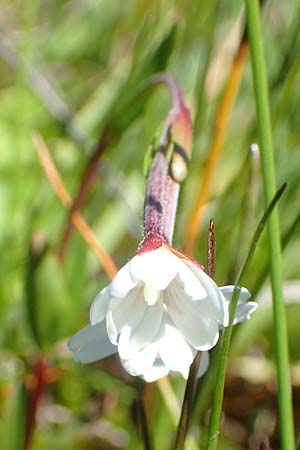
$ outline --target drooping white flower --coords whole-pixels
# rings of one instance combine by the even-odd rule
[[[227,327],[229,318],[228,307],[234,286],[227,286],[219,288],[198,263],[169,246],[161,237],[151,236],[145,240],[136,254],[117,274],[110,284],[100,292],[91,305],[90,314],[91,325],[85,327],[72,337],[69,343],[70,350],[74,351],[76,359],[83,363],[92,362],[118,352],[123,367],[129,374],[141,376],[147,381],[153,381],[168,374],[169,371],[177,371],[187,378],[189,368],[197,351],[203,352],[200,367],[200,376],[208,368],[208,352],[218,341],[220,328]],[[251,294],[243,287],[240,295],[235,322],[247,320],[256,307],[256,303],[247,301]]]

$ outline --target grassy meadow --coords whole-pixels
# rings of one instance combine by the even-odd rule
[[[142,238],[142,218],[145,184],[145,157],[151,143],[162,132],[171,104],[169,91],[162,85],[144,87],[151,74],[164,72],[173,75],[181,85],[193,120],[193,150],[186,180],[181,185],[173,246],[187,251],[206,267],[207,263],[207,232],[210,219],[214,218],[216,241],[216,281],[218,285],[233,284],[247,254],[254,231],[266,208],[260,155],[251,144],[261,145],[248,39],[245,33],[245,2],[232,0],[179,1],[55,0],[2,0],[0,7],[0,244],[1,258],[0,307],[0,450],[161,450],[173,448],[185,381],[179,374],[172,374],[166,382],[143,385],[140,379],[125,374],[116,355],[90,365],[79,365],[67,347],[68,338],[88,323],[90,302],[109,281],[109,257],[101,258],[96,242],[86,242],[72,222],[69,208],[73,201],[100,244],[119,268],[131,258]],[[261,16],[267,72],[277,188],[286,181],[287,187],[278,205],[282,251],[283,298],[286,312],[296,439],[300,437],[300,153],[300,9],[298,0],[265,0]],[[280,444],[276,357],[267,234],[265,230],[245,274],[243,282],[259,305],[251,321],[234,327],[226,378],[219,450],[286,449]],[[205,449],[215,380],[217,349],[212,349],[209,370],[197,385],[185,450]],[[58,196],[50,182],[38,151],[44,143],[70,198]],[[141,397],[145,406],[153,446],[148,447],[141,437]],[[190,240],[190,224],[196,224],[196,235]],[[199,204],[199,191],[207,189]]]

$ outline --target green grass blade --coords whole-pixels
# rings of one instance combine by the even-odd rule
[[[264,229],[270,218],[275,207],[286,188],[286,184],[283,184],[277,192],[267,208],[254,233],[249,250],[235,283],[236,288],[235,289],[230,304],[229,312],[230,314],[229,326],[224,330],[218,354],[218,362],[217,367],[215,391],[212,410],[209,427],[207,447],[207,450],[216,450],[218,445],[219,427],[222,410],[222,405],[225,381],[226,371],[232,332],[232,325],[239,294],[239,287],[243,282],[245,274]]]
[[[299,232],[300,220],[300,214],[299,212],[289,227],[284,234],[281,242],[282,250],[284,250],[295,236],[296,231]],[[266,279],[269,273],[269,268],[267,262],[264,267],[263,267],[257,280],[254,286],[251,290],[252,298],[256,298]]]
[[[291,388],[289,372],[289,361],[286,318],[282,295],[282,264],[279,219],[276,208],[268,224],[268,242],[273,302],[273,308],[277,372],[279,407],[279,421],[281,437],[281,447],[285,450],[291,450],[295,449],[292,403]],[[265,201],[267,205],[274,194],[276,185],[272,138],[266,68],[264,53],[260,17],[259,0],[246,0],[247,23],[250,48],[257,117],[260,139],[263,184]]]

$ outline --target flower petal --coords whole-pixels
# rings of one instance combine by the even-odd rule
[[[144,286],[144,299],[146,303],[150,306],[155,304],[159,298],[160,296],[160,291],[157,290],[146,284]]]
[[[131,315],[134,308],[135,303],[137,299],[141,303],[145,303],[143,299],[143,292],[141,288],[135,288],[129,292],[125,298],[112,298],[109,304],[106,320],[107,328],[107,333],[110,339],[113,344],[117,345],[118,337],[121,330],[127,323]]]
[[[169,371],[169,369],[164,365],[160,359],[158,359],[150,368],[145,370],[142,375],[143,379],[147,382],[152,382],[157,380],[168,375]]]
[[[178,371],[185,375],[194,358],[196,352],[186,341],[180,332],[171,322],[169,319],[166,319],[164,323],[162,332],[162,336],[159,341],[159,353],[162,360],[165,365],[169,370]]]
[[[122,298],[126,296],[130,290],[132,290],[138,283],[139,279],[135,277],[131,270],[130,266],[132,260],[131,260],[126,264],[119,270],[114,278],[108,287],[109,287],[109,292],[111,297]]]
[[[210,301],[214,306],[217,313],[217,319],[221,324],[225,324],[225,327],[228,323],[229,317],[228,310],[228,306],[219,288],[212,278],[209,277],[205,272],[187,259],[182,261],[194,274],[197,278],[205,291],[207,296],[210,300]],[[186,293],[191,296],[193,300],[199,300],[197,297],[197,289],[193,290],[193,286],[186,283],[184,286]],[[179,272],[180,277],[181,277],[183,282],[185,281],[182,277],[181,272]]]
[[[235,286],[233,285],[229,285],[227,286],[223,286],[219,288],[222,293],[227,301],[230,302],[234,291]],[[244,303],[248,301],[251,296],[250,292],[245,288],[243,287],[238,289],[240,289],[240,290],[238,302]]]
[[[163,300],[159,299],[154,305],[150,306],[146,306],[146,311],[144,315],[141,319],[137,316],[136,324],[131,324],[130,332],[126,338],[127,339],[126,346],[128,347],[128,351],[132,354],[146,346],[152,343],[161,325],[164,310],[163,305]],[[119,351],[123,352],[124,348],[121,343],[121,335],[120,338],[120,346]],[[125,336],[122,336],[123,341]],[[124,347],[124,340],[123,345]]]
[[[94,326],[92,325],[88,325],[83,328],[76,333],[76,334],[72,336],[68,342],[68,348],[73,352],[77,351],[84,345],[93,340],[105,337],[107,334],[103,332],[103,324],[99,324]],[[104,330],[105,332],[105,327]]]
[[[152,364],[153,365],[157,356],[158,348],[157,342],[153,344],[146,347],[140,351],[135,353],[133,357],[128,359],[124,359],[120,358],[121,363],[124,368],[129,374],[133,376],[142,375],[151,369]]]
[[[247,302],[246,304],[242,304],[238,305],[236,310],[234,319],[233,324],[235,324],[246,321],[250,319],[252,314],[256,309],[258,305],[254,302]]]
[[[148,309],[149,308],[145,302],[139,298],[137,298],[134,303],[134,307],[132,308],[131,312],[126,321],[121,329],[118,344],[118,348],[119,354],[122,359],[127,359],[131,358],[138,348],[138,342],[131,340],[132,335],[139,326],[139,324],[143,321]]]
[[[199,378],[204,375],[204,374],[207,370],[209,366],[209,352],[207,351],[203,351],[205,352],[201,352],[201,355],[199,368],[198,373],[198,378]],[[188,379],[190,368],[191,367],[187,367],[186,372],[182,372],[183,377],[186,379]]]
[[[194,296],[194,298],[190,296],[187,292],[185,287],[181,280],[181,278],[178,274],[177,277],[171,282],[169,290],[170,292],[177,291],[180,296],[185,298],[195,304],[195,307],[199,312],[202,311],[203,317],[213,317],[216,321],[220,321],[223,316],[223,308],[222,304],[212,301],[211,297],[205,296],[204,298],[197,300]],[[167,300],[167,304],[170,300],[170,296]],[[227,305],[224,299],[223,300],[222,300],[227,307]]]
[[[179,260],[180,265],[179,276],[184,286],[186,293],[194,300],[199,300],[207,298],[207,292],[202,282],[202,275],[200,277],[193,272],[187,264],[185,264],[185,260]],[[201,272],[200,268],[198,272]],[[204,276],[206,275],[203,271]]]
[[[117,347],[111,344],[107,336],[105,321],[100,324],[94,325],[88,325],[82,329],[71,338],[68,344],[70,350],[76,352],[75,355],[76,360],[83,363],[88,363],[93,362],[106,357],[113,354],[117,352]]]
[[[178,265],[179,259],[163,246],[158,249],[137,255],[130,261],[130,270],[133,278],[140,280],[154,289],[160,291],[166,288],[175,276],[178,271]]]
[[[202,351],[208,350],[214,346],[218,340],[219,334],[217,320],[219,319],[211,311],[211,306],[209,300],[193,301],[186,295],[182,286],[175,280],[169,287],[166,293],[166,303],[169,314],[176,326],[181,332],[186,340],[195,348]]]
[[[250,292],[245,288],[243,287],[238,289],[240,289],[237,307],[235,313],[233,324],[236,324],[250,319],[251,315],[257,308],[257,303],[248,301],[251,296]],[[229,306],[230,301],[231,301],[235,286],[230,285],[228,286],[224,286],[219,288],[222,293],[227,301]]]
[[[103,289],[100,292],[93,301],[90,308],[90,321],[92,325],[94,325],[102,321],[105,317],[106,316],[109,304],[109,298],[110,298],[108,286]]]

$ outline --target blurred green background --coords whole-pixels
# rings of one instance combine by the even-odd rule
[[[180,196],[174,244],[180,248],[202,176],[212,135],[214,119],[244,24],[242,1],[229,0],[183,1],[52,0],[2,0],[0,8],[0,220],[1,279],[0,290],[0,448],[4,450],[141,449],[136,422],[136,402],[139,383],[123,373],[116,359],[110,358],[96,365],[84,366],[75,363],[66,346],[67,338],[88,322],[88,308],[95,294],[109,282],[97,258],[75,230],[70,235],[63,258],[57,258],[69,214],[56,197],[39,163],[33,140],[34,132],[42,135],[69,192],[75,199],[85,169],[98,143],[107,140],[82,208],[84,216],[99,240],[120,267],[131,257],[142,237],[142,211],[144,188],[143,159],[154,135],[161,131],[170,106],[169,94],[163,86],[141,92],[141,85],[151,74],[163,71],[173,74],[182,85],[195,122],[193,156]],[[284,249],[284,289],[287,306],[295,407],[296,430],[300,423],[300,353],[299,349],[300,293],[299,259],[300,167],[300,12],[298,0],[267,0],[263,10],[263,25],[269,77],[274,144],[278,185],[286,180],[288,188],[279,206]],[[217,281],[220,285],[232,282],[249,244],[253,230],[263,212],[262,185],[259,171],[253,173],[249,145],[258,140],[250,65],[247,59],[209,201],[205,206],[205,224],[193,255],[206,264],[206,227],[211,216],[215,219],[217,246]],[[277,448],[277,414],[273,343],[266,243],[263,238],[247,275],[247,287],[255,293],[261,305],[252,322],[236,329],[233,345],[233,359],[228,372],[223,431],[228,440],[220,442],[220,449],[246,448],[257,449],[260,438],[269,437]],[[157,450],[171,446],[174,433],[172,421],[156,387],[152,385],[149,396],[150,426],[154,433]],[[201,384],[198,393],[192,431],[197,438],[200,424],[204,436],[207,422],[207,406],[201,409]],[[35,433],[29,431],[34,399],[40,380],[42,395],[38,395]],[[177,375],[170,380],[180,400],[185,382]],[[28,432],[32,439],[24,445]]]

